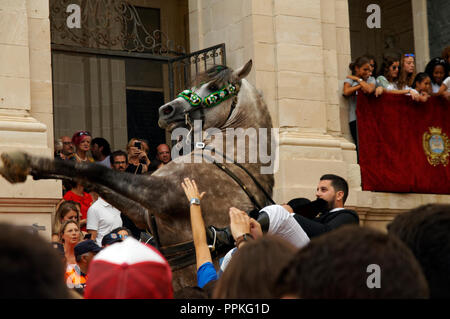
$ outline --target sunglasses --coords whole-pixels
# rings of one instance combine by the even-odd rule
[[[63,145],[68,145],[72,144],[72,142],[63,142]]]
[[[86,131],[82,131],[78,133],[77,136],[83,136],[83,135],[87,136],[91,136],[92,135],[88,132]]]
[[[116,161],[113,163],[118,165],[119,164],[126,164],[126,161]]]
[[[399,69],[399,66],[392,66],[390,67],[394,70]]]
[[[404,54],[405,57],[415,57],[415,55],[411,53],[407,53],[409,54]]]

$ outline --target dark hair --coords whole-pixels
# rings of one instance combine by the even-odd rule
[[[426,78],[430,78],[430,77],[427,73],[423,72],[419,72],[415,77],[412,86],[412,88],[416,88],[417,83],[422,83]]]
[[[265,298],[272,298],[273,294],[272,287],[279,273],[286,263],[290,260],[297,250],[293,245],[281,238],[271,235],[265,235],[263,237],[245,244],[235,252],[229,264],[217,282],[214,289],[213,298],[227,299],[254,298],[258,299]]]
[[[352,71],[352,75],[355,75],[356,69],[357,66],[359,68],[366,64],[368,64],[370,63],[370,59],[364,56],[362,56],[357,58],[356,57],[355,61],[349,64],[349,69]]]
[[[450,212],[450,204],[426,204],[404,213],[397,215],[387,228],[389,233],[396,236],[402,240],[411,250],[420,264],[422,268],[429,285],[431,298],[450,298]]]
[[[99,147],[103,147],[102,152],[103,155],[106,156],[110,155],[111,153],[110,145],[108,141],[105,139],[101,137],[96,137],[91,141],[91,145],[97,144]]]
[[[450,46],[448,46],[444,48],[441,54],[441,57],[447,62],[450,56]]]
[[[340,228],[315,238],[306,246],[299,250],[290,263],[284,267],[274,287],[275,297],[292,296],[308,299],[349,299],[400,298],[404,299],[415,298],[428,298],[428,287],[424,276],[418,263],[409,249],[397,238],[371,228],[352,225],[345,225]],[[371,289],[368,283],[375,283],[371,279],[371,265],[378,266],[381,271],[381,285]]]
[[[390,55],[383,57],[383,62],[381,66],[380,71],[387,80],[391,82],[397,79],[390,79],[389,73],[390,73],[389,67],[390,68],[394,62],[400,62],[400,59],[401,58]],[[400,66],[399,64],[399,68],[400,70]]]
[[[29,298],[38,299],[36,298],[53,299],[69,298],[69,293],[64,281],[64,265],[61,261],[61,257],[51,244],[45,240],[39,235],[33,234],[24,227],[11,225],[4,223],[0,223],[0,272],[2,275],[2,283],[0,286],[0,298],[18,298],[22,299]]]
[[[330,180],[331,182],[331,186],[335,189],[336,193],[338,191],[342,191],[344,192],[343,203],[345,203],[348,196],[349,190],[348,184],[346,180],[343,178],[339,176],[332,174],[326,174],[322,176],[321,176],[320,180]]]
[[[189,286],[190,287],[184,287],[179,290],[174,292],[173,298],[176,299],[208,299],[208,295],[207,294],[203,289],[197,286],[193,287]]]
[[[125,151],[121,150],[117,150],[110,154],[110,162],[111,166],[113,165],[116,157],[119,156],[125,156],[126,162],[128,165],[128,155]]]
[[[377,61],[374,55],[367,53],[362,56],[365,57],[369,59],[369,64],[371,59],[372,60],[374,61],[374,69],[372,73],[372,76],[375,77],[377,76],[378,66]]]
[[[446,61],[442,58],[436,57],[429,61],[427,65],[426,64],[425,73],[427,73],[428,74],[430,78],[433,83],[436,83],[433,76],[434,71],[435,67],[439,65],[443,67],[444,69],[444,79],[448,76],[449,68],[449,66]]]

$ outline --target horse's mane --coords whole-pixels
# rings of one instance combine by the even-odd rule
[[[200,73],[196,75],[192,82],[193,86],[198,87],[208,82],[211,82],[210,85],[214,85],[219,88],[223,86],[231,80],[232,73],[232,69],[224,65],[214,65],[205,71]]]

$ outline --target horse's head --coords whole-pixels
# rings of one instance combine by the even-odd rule
[[[241,85],[241,80],[248,75],[252,67],[252,59],[242,67],[235,71],[225,66],[220,65],[212,67],[200,75],[196,78],[194,87],[179,94],[177,98],[159,108],[159,124],[161,128],[165,128],[170,132],[176,128],[181,126],[190,125],[196,120],[202,120],[202,125],[203,129],[214,127],[221,128],[230,116],[236,103],[237,98]]]

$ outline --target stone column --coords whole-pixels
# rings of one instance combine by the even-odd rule
[[[312,197],[320,176],[325,173],[336,173],[350,180],[352,187],[359,189],[359,168],[356,164],[356,154],[354,144],[343,138],[342,125],[347,125],[341,118],[341,111],[346,109],[345,101],[340,99],[338,75],[343,76],[337,66],[341,62],[348,65],[350,58],[349,24],[346,1],[330,0],[317,1],[297,0],[264,0],[224,1],[192,0],[189,4],[190,17],[191,49],[196,50],[223,42],[226,44],[228,66],[238,67],[252,57],[255,66],[248,79],[262,92],[271,113],[274,126],[280,127],[280,169],[276,175],[275,200],[284,201],[299,196]],[[355,167],[357,173],[352,172]]]
[[[36,155],[53,156],[53,121],[51,71],[51,51],[50,47],[49,8],[48,0],[15,0],[13,1],[2,1],[0,5],[0,135],[0,152],[19,150],[25,151]],[[51,232],[51,218],[56,204],[61,197],[61,182],[53,180],[33,181],[30,176],[24,184],[11,185],[4,179],[0,177],[0,220],[30,226],[34,224],[46,227],[40,233],[50,240]]]

